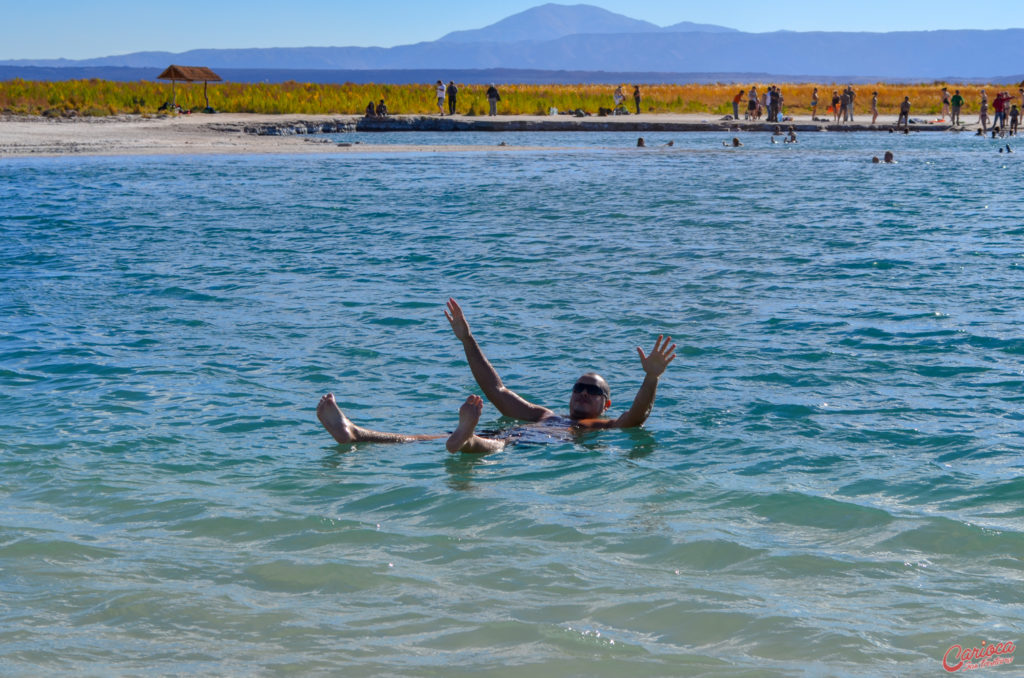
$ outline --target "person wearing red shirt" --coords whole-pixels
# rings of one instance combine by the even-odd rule
[[[740,89],[739,93],[733,98],[732,106],[733,104],[733,118],[738,121],[739,118],[739,106],[741,102],[745,97],[745,91]]]
[[[1002,127],[1005,123],[1005,104],[1007,99],[1006,92],[999,92],[993,102],[993,106],[994,114],[992,122],[993,127]]]

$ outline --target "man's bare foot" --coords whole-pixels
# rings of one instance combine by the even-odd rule
[[[450,452],[459,452],[474,436],[475,428],[481,416],[483,404],[482,397],[475,395],[470,395],[459,409],[459,424],[446,442],[446,449]]]
[[[338,443],[349,443],[357,440],[357,427],[346,417],[337,404],[333,393],[328,393],[321,398],[317,408],[317,416],[320,422]]]

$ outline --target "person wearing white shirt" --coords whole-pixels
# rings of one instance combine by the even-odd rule
[[[446,87],[441,80],[438,80],[436,84],[437,107],[440,115],[444,116],[444,104],[446,91]]]

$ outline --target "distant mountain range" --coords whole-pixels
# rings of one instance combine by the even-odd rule
[[[473,30],[455,31],[444,36],[437,42],[448,43],[491,43],[540,42],[554,40],[571,35],[638,34],[662,32],[739,32],[734,29],[715,25],[684,22],[663,28],[649,22],[634,19],[590,5],[561,5],[549,3],[516,14],[484,28]]]
[[[721,74],[720,80],[750,80],[742,76],[755,71],[775,79],[807,79],[968,80],[1017,81],[1024,29],[873,33],[827,32],[796,32],[748,33],[721,26],[684,22],[664,28],[589,5],[546,4],[516,14],[484,28],[452,32],[435,41],[386,48],[340,47],[204,49],[181,52],[143,52],[74,61],[65,59],[0,61],[0,77],[28,77],[13,72],[52,73],[59,80],[63,69],[162,69],[170,64],[197,65],[245,74],[244,80],[276,80],[283,71],[302,71],[305,77],[282,78],[323,82],[327,71],[441,71],[436,77],[450,77],[451,71],[489,71],[500,68],[514,72],[565,71],[579,73],[708,74]],[[642,81],[677,81],[676,76]]]

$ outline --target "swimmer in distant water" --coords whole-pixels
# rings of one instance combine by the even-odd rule
[[[616,419],[609,419],[602,416],[611,404],[609,385],[601,376],[591,371],[577,378],[570,396],[568,417],[560,417],[548,408],[531,403],[505,387],[496,371],[485,357],[470,330],[461,308],[454,299],[449,299],[445,314],[457,338],[461,341],[473,375],[485,395],[502,415],[552,429],[588,430],[638,427],[646,421],[653,406],[659,379],[675,356],[675,344],[670,345],[671,337],[658,336],[650,355],[637,348],[645,378],[630,408]],[[324,428],[340,443],[363,442],[404,442],[441,439],[445,435],[409,435],[379,432],[356,426],[340,410],[331,392],[322,397],[317,408],[317,415]],[[510,439],[485,437],[474,434],[481,414],[483,400],[478,396],[470,395],[460,408],[458,427],[447,437],[446,448],[451,452],[488,453],[503,449]]]
[[[636,146],[639,147],[646,147],[646,145],[645,141],[643,137],[639,137],[641,138],[638,138]]]
[[[890,151],[885,151],[883,159],[885,163],[890,164],[894,163],[894,154]]]

